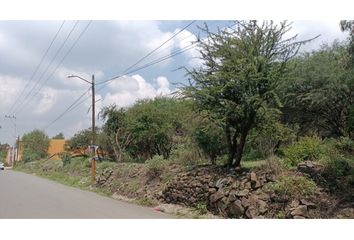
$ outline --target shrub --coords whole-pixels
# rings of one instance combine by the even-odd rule
[[[66,152],[63,152],[59,154],[60,157],[62,161],[63,165],[64,166],[71,163],[71,157],[70,153]]]
[[[283,161],[277,157],[275,156],[270,156],[265,160],[265,164],[263,165],[262,166],[263,169],[266,169],[272,172],[273,174],[278,175],[282,173],[284,168],[285,168]]]
[[[22,159],[26,162],[43,159],[43,158],[47,157],[47,152],[49,145],[49,139],[48,137],[43,131],[39,130],[34,130],[31,132],[27,133],[23,135],[22,140],[23,151],[23,155]]]
[[[334,144],[334,148],[335,147],[339,150],[346,153],[353,153],[354,151],[354,141],[347,137],[340,137],[339,139],[335,140]]]
[[[205,203],[201,202],[200,202],[196,204],[193,209],[195,213],[197,213],[199,215],[203,215],[207,213],[208,212],[207,207],[207,205]]]
[[[304,137],[297,142],[291,145],[285,147],[281,149],[281,155],[283,155],[288,166],[295,166],[299,163],[307,160],[314,161],[320,160],[321,158],[325,156],[326,150],[327,150],[321,139],[317,137]]]
[[[325,183],[330,189],[331,190],[348,190],[348,185],[350,186],[352,184],[352,180],[354,175],[354,169],[350,164],[347,159],[341,156],[337,155],[327,159],[323,161],[324,167],[324,169],[321,174],[321,175],[324,181],[325,179]]]
[[[298,198],[309,195],[314,192],[316,188],[316,184],[310,179],[306,177],[298,176],[283,176],[279,178],[277,182],[271,184],[270,186],[275,192],[276,193],[283,197],[290,198]]]
[[[182,143],[178,144],[171,152],[170,156],[170,160],[175,163],[179,165],[186,166],[195,166],[204,162],[202,160],[197,146],[194,146],[192,142],[188,140],[187,140]]]
[[[161,175],[168,164],[168,162],[160,155],[156,155],[151,159],[150,159],[145,162],[148,172],[149,175],[153,177],[156,177]]]

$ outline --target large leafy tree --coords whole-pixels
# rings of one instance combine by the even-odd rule
[[[131,132],[129,132],[127,117],[127,110],[123,108],[118,109],[116,105],[111,105],[103,108],[100,113],[100,117],[105,121],[103,128],[103,132],[107,137],[109,145],[107,144],[108,148],[107,149],[110,155],[113,155],[117,162],[123,162],[123,156],[127,148],[130,144],[133,139]]]
[[[282,89],[284,102],[284,120],[289,123],[297,123],[300,127],[300,134],[316,134],[322,136],[330,136],[334,137],[343,136],[348,136],[352,131],[352,125],[350,122],[354,101],[354,97],[353,93],[354,89],[354,76],[351,69],[347,68],[348,51],[346,51],[347,45],[343,43],[335,42],[330,45],[324,45],[318,50],[311,53],[307,53],[297,58],[292,62],[293,68],[289,75],[289,79],[285,82]]]
[[[284,36],[290,29],[290,25],[283,21],[278,25],[270,21],[260,23],[256,21],[237,21],[233,29],[220,30],[216,33],[211,33],[206,26],[204,30],[207,35],[206,40],[200,40],[201,53],[204,63],[202,67],[188,71],[191,78],[190,86],[184,88],[184,94],[194,99],[200,109],[209,112],[216,119],[222,122],[228,148],[228,167],[239,166],[240,164],[246,139],[251,129],[262,121],[261,113],[271,108],[276,108],[280,105],[275,90],[277,83],[283,75],[286,68],[286,64],[298,51],[303,42],[296,42],[296,36],[288,38]]]
[[[24,161],[28,161],[39,160],[46,157],[47,156],[47,152],[49,145],[49,138],[43,131],[39,130],[34,130],[24,135],[23,135],[22,139],[23,153],[23,157]]]
[[[128,109],[119,109],[114,105],[103,108],[100,115],[105,122],[103,130],[109,138],[111,142],[117,161],[122,161],[124,153],[128,154],[136,160],[140,160],[144,161],[156,155],[160,155],[168,159],[174,143],[174,137],[179,134],[182,129],[181,117],[184,117],[182,104],[177,100],[170,98],[158,98],[151,100],[144,100],[138,101],[135,105]]]
[[[349,34],[349,42],[348,49],[349,55],[348,62],[347,66],[353,71],[354,71],[354,20],[344,20],[340,21],[340,27],[342,31],[350,33]]]

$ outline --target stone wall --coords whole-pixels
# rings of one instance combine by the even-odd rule
[[[167,203],[179,204],[186,206],[197,206],[197,204],[206,204],[208,210],[215,214],[230,218],[305,218],[309,217],[308,210],[316,208],[316,204],[308,200],[304,199],[290,201],[279,198],[271,189],[265,185],[276,180],[274,174],[265,170],[226,173],[222,170],[217,168],[200,168],[191,171],[178,174],[165,189],[162,193],[161,200]]]
[[[196,205],[203,202],[211,212],[225,217],[242,218],[258,218],[267,217],[268,209],[268,204],[270,201],[272,193],[263,189],[264,185],[269,182],[274,181],[274,177],[271,173],[263,171],[251,172],[227,173],[222,173],[220,169],[201,168],[188,172],[177,175],[169,185],[162,193],[162,197],[165,202],[190,206]]]

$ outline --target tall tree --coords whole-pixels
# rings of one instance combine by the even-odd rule
[[[188,72],[191,79],[190,86],[184,88],[184,94],[188,97],[194,98],[200,110],[206,110],[217,119],[222,122],[228,147],[228,167],[239,166],[240,164],[246,139],[251,129],[261,122],[261,112],[270,108],[276,108],[280,106],[275,90],[278,81],[283,75],[288,61],[295,56],[301,45],[306,41],[296,42],[296,36],[288,38],[284,36],[291,28],[285,21],[278,25],[270,21],[259,23],[255,21],[236,21],[234,29],[220,30],[216,33],[211,33],[206,25],[204,29],[207,35],[206,40],[200,40],[201,54],[204,63],[202,67]]]
[[[348,50],[349,54],[348,63],[348,67],[352,69],[353,71],[354,67],[354,20],[341,20],[340,23],[341,30],[344,32],[349,32],[349,41]]]
[[[284,120],[289,123],[295,123],[300,125],[300,135],[309,134],[316,134],[320,136],[329,136],[334,137],[350,135],[351,129],[350,118],[354,102],[354,76],[346,64],[348,59],[347,44],[343,43],[335,42],[330,45],[324,45],[318,50],[304,54],[295,59],[292,63],[294,67],[290,73],[288,81],[284,82],[282,89],[284,105],[283,111],[284,115]]]
[[[49,145],[49,139],[48,137],[43,131],[39,130],[34,130],[24,135],[23,135],[22,139],[23,151],[23,158],[25,162],[30,161],[39,160],[47,156],[47,152]]]

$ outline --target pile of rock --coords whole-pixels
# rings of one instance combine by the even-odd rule
[[[108,168],[104,170],[100,175],[96,177],[96,184],[94,185],[98,186],[107,185],[111,184],[113,179],[111,177],[113,173],[113,170],[109,168]]]
[[[239,176],[231,177],[220,179],[209,189],[210,195],[208,204],[210,210],[225,217],[242,218],[264,218],[268,211],[268,206],[271,197],[271,193],[262,190],[263,186],[273,178],[267,178],[267,174],[259,171],[259,172],[244,173]]]
[[[317,163],[313,161],[304,161],[306,162],[302,162],[297,165],[297,170],[300,172],[307,174],[312,178],[315,178],[323,171],[324,167],[322,164]]]
[[[298,200],[294,200],[290,203],[289,208],[287,212],[287,217],[289,218],[300,219],[304,219],[308,217],[308,210],[312,208],[316,208],[316,205],[312,202],[305,199],[301,199],[300,201]]]
[[[203,202],[203,203],[207,202],[209,195],[209,183],[211,183],[213,176],[204,169],[200,169],[196,171],[186,172],[182,173],[176,176],[172,181],[162,192],[161,200],[167,203],[180,204],[186,206],[193,206],[199,203]]]
[[[267,214],[272,193],[263,188],[267,182],[274,181],[274,177],[271,173],[262,171],[252,172],[248,172],[220,175],[206,169],[200,169],[186,173],[183,173],[177,176],[161,194],[165,202],[170,203],[192,206],[198,203],[205,203],[210,211],[214,213],[225,217],[240,218],[261,218],[268,217]]]

